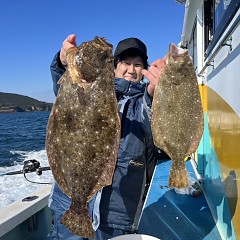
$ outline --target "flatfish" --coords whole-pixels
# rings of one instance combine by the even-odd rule
[[[92,227],[91,220],[87,210],[87,202],[100,190],[104,187],[111,184],[116,163],[120,139],[120,123],[114,85],[114,68],[112,52],[112,45],[108,43],[104,38],[95,37],[94,40],[82,43],[81,46],[70,48],[67,53],[67,68],[59,82],[61,86],[54,104],[48,121],[46,141],[46,149],[48,158],[55,180],[60,187],[72,200],[71,205],[62,218],[61,222],[74,233],[83,237],[93,237],[94,233]]]
[[[155,145],[166,152],[172,158],[172,164],[168,183],[169,187],[182,188],[188,187],[188,176],[184,160],[183,159],[196,151],[203,133],[203,113],[202,106],[198,84],[192,61],[188,54],[188,50],[177,48],[174,44],[170,44],[167,59],[167,64],[160,77],[158,84],[155,89],[152,107],[152,132]]]

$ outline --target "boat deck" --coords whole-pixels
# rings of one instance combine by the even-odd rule
[[[181,194],[177,194],[174,189],[167,188],[170,168],[172,161],[168,160],[166,161],[159,161],[156,167],[150,188],[142,214],[139,226],[139,234],[147,234],[161,239],[162,240],[183,240],[181,239],[188,240],[192,239],[197,240],[218,240],[222,239],[219,233],[203,193],[198,198],[191,195]],[[191,161],[187,161],[186,165],[189,176],[197,180],[197,178]]]
[[[4,208],[0,210],[0,240],[22,240],[20,239],[29,240],[41,240],[46,239],[48,233],[50,229],[51,223],[51,219],[50,210],[47,206],[51,187],[52,186],[48,185],[44,187],[35,191],[29,196],[22,200],[17,201],[10,204]]]

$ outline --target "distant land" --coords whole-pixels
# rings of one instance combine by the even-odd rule
[[[41,111],[50,111],[52,107],[53,104],[52,103],[48,103],[41,101],[39,101],[33,98],[27,96],[11,93],[6,93],[0,92],[0,113],[18,112],[22,112]]]

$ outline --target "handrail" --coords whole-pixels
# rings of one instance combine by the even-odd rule
[[[240,22],[240,14],[235,20],[234,22],[228,31],[226,35],[221,41],[219,45],[215,51],[213,53],[210,58],[205,64],[201,71],[198,73],[198,77],[201,77],[203,73],[213,60],[218,53],[222,48],[222,47],[226,45],[227,41],[228,41],[232,34],[238,26]]]

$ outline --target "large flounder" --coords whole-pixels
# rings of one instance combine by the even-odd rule
[[[172,158],[172,164],[169,179],[169,187],[181,188],[188,187],[188,176],[184,161],[185,157],[196,151],[202,136],[203,130],[203,113],[201,101],[198,84],[192,61],[188,54],[188,50],[177,48],[174,44],[170,44],[167,60],[167,64],[162,73],[157,86],[155,88],[152,109],[152,127],[153,137],[155,145],[166,152]]]
[[[117,159],[120,137],[120,122],[118,112],[118,106],[115,94],[114,85],[114,69],[112,51],[112,45],[108,44],[104,38],[97,37],[93,40],[82,44],[77,48],[70,48],[67,53],[67,61],[68,65],[66,71],[59,82],[61,85],[59,92],[51,112],[48,123],[46,141],[46,150],[49,161],[55,180],[63,191],[72,199],[72,203],[69,209],[64,215],[61,220],[64,225],[76,234],[85,237],[93,237],[94,233],[92,228],[91,221],[87,209],[87,203],[97,191],[112,183],[112,178]]]

